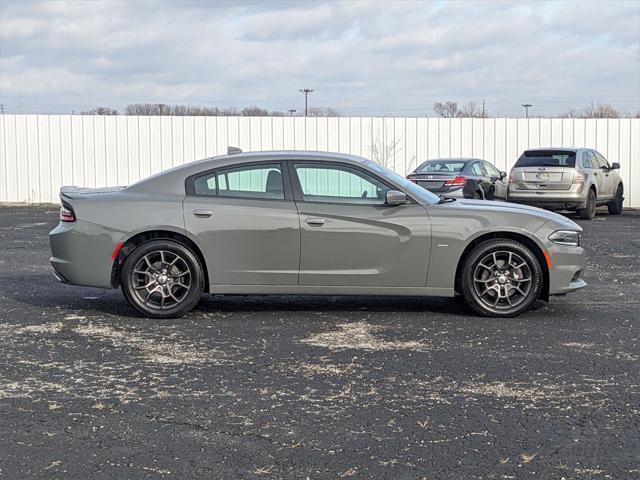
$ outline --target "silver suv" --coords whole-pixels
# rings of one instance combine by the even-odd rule
[[[621,214],[624,197],[623,183],[618,171],[620,167],[619,163],[610,163],[597,151],[584,148],[545,148],[527,150],[521,155],[511,171],[509,178],[508,201],[557,210],[568,209],[575,209],[582,219],[594,219],[596,207],[606,204],[611,214]]]

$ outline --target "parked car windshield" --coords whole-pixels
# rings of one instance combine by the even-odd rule
[[[416,171],[418,173],[430,173],[437,172],[443,173],[452,172],[461,172],[465,165],[465,161],[455,161],[433,160],[425,162],[418,167]]]
[[[525,151],[515,164],[515,167],[540,167],[544,166],[555,167],[565,167],[574,168],[576,159],[576,151],[544,150],[536,150],[534,151]]]
[[[363,163],[382,177],[390,180],[396,184],[406,193],[410,194],[412,197],[423,200],[425,203],[430,205],[438,203],[440,199],[439,197],[388,168],[370,160]]]

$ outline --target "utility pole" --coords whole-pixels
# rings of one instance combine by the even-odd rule
[[[482,105],[482,118],[486,118],[485,113],[485,101],[483,98]]]
[[[300,92],[304,94],[305,98],[305,117],[309,116],[308,115],[308,95],[315,91],[312,89],[304,88],[306,89],[299,89]]]
[[[22,113],[22,96],[19,96],[19,113]]]
[[[0,114],[2,114],[3,116],[4,112],[4,108],[5,108],[4,104],[0,104]]]
[[[346,98],[345,97],[344,104],[344,112],[345,117],[348,117],[348,102]]]
[[[525,113],[527,120],[529,117],[528,112],[530,107],[533,105],[531,104],[522,104],[521,107],[522,105],[525,109]]]
[[[293,115],[296,111],[296,109],[288,109],[288,111],[290,114],[290,116],[294,116]]]

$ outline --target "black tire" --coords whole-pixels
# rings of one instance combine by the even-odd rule
[[[608,203],[607,205],[609,213],[614,215],[621,214],[623,209],[624,193],[622,184],[617,186],[616,194],[614,200]]]
[[[205,282],[203,269],[196,255],[189,248],[176,241],[159,239],[152,240],[137,247],[126,259],[122,271],[121,284],[122,292],[130,304],[145,316],[153,318],[178,318],[194,308],[200,300]]]
[[[485,241],[474,247],[464,261],[460,281],[461,292],[467,304],[481,316],[506,318],[515,316],[530,309],[539,297],[543,286],[543,272],[539,260],[528,247],[517,241],[509,239],[494,239]]]
[[[473,193],[472,199],[479,200],[484,200],[484,196],[481,191],[477,191]]]
[[[581,219],[589,220],[593,220],[595,218],[597,203],[597,198],[595,190],[591,188],[587,196],[587,200],[585,208],[581,209],[577,209],[577,212]]]

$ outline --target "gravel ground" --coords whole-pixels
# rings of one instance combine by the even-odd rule
[[[205,297],[197,309],[181,319],[160,321],[139,318],[118,292],[60,285],[51,276],[47,234],[57,221],[57,208],[46,207],[0,207],[0,477],[12,479],[160,478],[433,479],[462,478],[640,478],[640,211],[616,217],[603,212],[592,222],[584,222],[588,289],[557,299],[513,320],[475,318],[458,299],[343,297]]]

